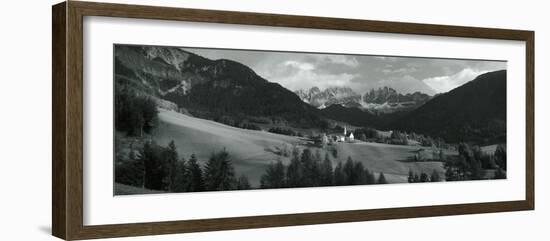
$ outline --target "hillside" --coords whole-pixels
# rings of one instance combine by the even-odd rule
[[[506,70],[501,70],[480,75],[473,80],[444,94],[439,95],[432,99],[422,106],[390,124],[392,128],[419,133],[442,137],[448,142],[458,142],[462,141],[473,142],[479,144],[492,144],[506,141]]]
[[[129,87],[143,93],[177,104],[179,108],[184,108],[198,116],[209,118],[218,118],[225,115],[240,119],[242,116],[273,117],[287,121],[295,125],[306,125],[313,126],[319,124],[317,109],[301,101],[295,94],[276,83],[272,83],[259,76],[250,68],[237,62],[225,59],[211,60],[174,47],[134,46],[119,45],[115,46],[115,68],[117,88]]]
[[[193,117],[171,111],[160,109],[159,118],[161,123],[154,135],[159,144],[165,145],[173,139],[176,143],[177,149],[180,156],[188,159],[191,154],[195,154],[200,163],[204,163],[213,152],[226,149],[230,155],[236,172],[247,175],[252,185],[257,186],[261,176],[269,164],[279,159],[285,164],[289,164],[289,158],[276,154],[278,149],[285,146],[289,149],[295,145],[300,149],[309,148],[315,151],[319,150],[323,155],[327,150],[311,146],[306,139],[270,133],[263,131],[248,130],[232,127],[216,122]],[[428,173],[435,169],[442,172],[442,162],[412,162],[400,161],[410,158],[418,148],[414,146],[406,146],[372,143],[359,142],[353,143],[340,144],[335,147],[338,151],[338,157],[333,159],[333,166],[339,161],[345,161],[349,155],[356,161],[360,161],[370,170],[376,172],[384,172],[390,183],[397,183],[406,182],[406,177],[410,169],[416,172],[424,172]]]
[[[193,117],[171,111],[167,111],[160,109],[159,118],[161,123],[155,134],[155,138],[160,144],[165,145],[173,139],[176,143],[178,151],[182,157],[188,159],[191,154],[195,154],[200,162],[206,162],[212,153],[225,149],[230,153],[237,172],[246,174],[252,183],[259,184],[259,180],[268,164],[277,160],[279,156],[270,150],[280,147],[284,144],[289,146],[299,144],[300,139],[293,137],[271,133],[263,131],[246,130],[229,126],[216,122]]]

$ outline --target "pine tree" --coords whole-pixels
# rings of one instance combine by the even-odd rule
[[[301,156],[300,161],[303,168],[303,172],[302,179],[300,182],[302,186],[310,187],[319,186],[320,184],[320,163],[321,157],[320,153],[313,154],[310,149],[304,149]]]
[[[205,190],[204,185],[203,174],[200,166],[197,162],[197,160],[195,154],[192,154],[189,160],[187,165],[187,169],[185,177],[185,190],[188,192],[198,192],[203,191]]]
[[[234,168],[231,159],[230,161],[229,153],[225,150],[224,150],[217,153],[213,153],[209,159],[205,167],[204,178],[205,186],[206,190],[213,191],[230,190],[234,190],[236,187],[236,181]]]
[[[362,163],[360,162],[355,162],[353,172],[353,183],[351,184],[356,185],[367,184],[367,177],[365,174],[364,167]]]
[[[144,183],[144,169],[143,160],[142,160],[136,156],[135,151],[132,144],[130,144],[130,150],[128,153],[128,158],[125,157],[122,146],[117,138],[115,145],[116,150],[115,151],[116,155],[115,168],[115,182],[138,187],[143,187]]]
[[[292,157],[291,161],[287,169],[286,175],[287,177],[287,183],[288,187],[299,187],[303,186],[302,181],[303,183],[303,174],[304,170],[302,163],[299,158],[299,150],[296,148],[293,149]]]
[[[135,103],[139,110],[139,114],[140,132],[150,133],[156,126],[158,122],[158,112],[155,101],[149,97],[138,97],[135,102]]]
[[[237,181],[237,189],[240,190],[246,190],[251,189],[251,186],[248,179],[245,175],[240,175]]]
[[[310,149],[304,149],[302,153],[300,161],[303,167],[303,174],[301,182],[302,186],[309,187],[313,186],[314,184],[313,176],[315,171],[314,169],[315,161],[312,159],[314,158],[312,154]]]
[[[377,183],[380,184],[387,184],[386,177],[385,179],[384,173],[380,173],[379,176]]]
[[[348,158],[343,167],[343,171],[346,178],[344,182],[345,185],[351,185],[355,184],[356,178],[356,176],[354,170],[354,163],[351,157],[348,157]]]
[[[338,163],[334,170],[334,177],[333,179],[334,185],[338,186],[345,185],[346,179],[346,177],[344,173],[343,168],[342,162],[338,162]]]
[[[186,184],[188,173],[188,169],[186,164],[185,159],[182,158],[181,160],[176,163],[176,167],[175,171],[176,173],[172,191],[177,192],[185,192],[186,190]]]
[[[147,141],[144,145],[140,153],[140,159],[144,164],[144,187],[148,189],[157,190],[166,190],[163,182],[166,175],[161,161],[162,159],[162,148],[157,145],[153,142]]]
[[[172,191],[174,190],[176,185],[177,165],[178,159],[179,159],[176,147],[174,141],[172,140],[169,144],[165,154],[164,163],[165,173],[167,173],[167,177],[166,175],[164,182],[167,187],[168,190]]]
[[[325,157],[322,164],[321,165],[321,181],[320,181],[322,186],[329,186],[333,184],[333,170],[332,163],[329,157],[329,153],[325,153]]]
[[[266,172],[261,176],[260,187],[263,188],[281,188],[286,186],[285,179],[285,167],[282,163],[280,159],[275,163],[271,163],[266,170]]]

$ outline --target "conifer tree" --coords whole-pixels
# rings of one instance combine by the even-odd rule
[[[286,175],[287,177],[287,185],[290,187],[299,187],[303,186],[303,176],[304,168],[301,161],[299,157],[300,153],[298,149],[294,147],[291,161],[287,169]]]
[[[187,166],[185,178],[185,191],[190,192],[198,192],[203,191],[205,190],[204,185],[203,174],[200,166],[197,161],[195,154],[192,154],[187,164]]]
[[[366,184],[367,178],[367,177],[365,174],[364,167],[362,163],[360,162],[356,162],[354,163],[353,176],[353,180],[352,184],[355,185],[357,185]]]
[[[319,186],[320,174],[319,162],[317,158],[320,158],[320,154],[318,155],[312,153],[310,149],[304,149],[302,153],[300,161],[303,167],[303,174],[301,182],[301,186],[311,187],[315,186]]]
[[[343,171],[346,178],[344,182],[345,185],[352,185],[355,183],[356,175],[355,177],[354,167],[354,163],[351,157],[348,157],[348,158],[343,167]]]
[[[384,173],[380,173],[379,176],[377,183],[380,184],[387,184],[386,177],[385,179]]]
[[[236,187],[236,180],[234,168],[228,152],[224,150],[217,153],[213,153],[209,159],[205,167],[204,176],[204,181],[206,190],[213,191],[230,190],[234,190]]]
[[[175,179],[172,190],[175,192],[185,192],[186,190],[186,184],[188,173],[187,166],[185,161],[186,160],[182,158],[182,159],[176,162],[176,166],[175,171],[176,172]]]
[[[345,185],[346,181],[346,177],[344,173],[343,168],[342,162],[338,162],[338,163],[334,170],[334,176],[333,181],[335,186]]]
[[[148,189],[157,190],[166,190],[163,182],[166,175],[161,161],[162,159],[162,148],[153,141],[147,141],[144,145],[140,153],[140,159],[144,164],[144,187]]]
[[[275,163],[271,163],[266,170],[266,172],[261,176],[260,187],[263,188],[281,188],[286,186],[285,179],[285,167],[282,163],[280,159]]]
[[[321,179],[320,181],[322,186],[329,186],[333,184],[333,170],[332,163],[329,157],[329,153],[325,153],[325,156],[322,164],[321,165]]]
[[[178,170],[177,169],[177,163],[179,158],[178,155],[176,147],[174,141],[172,140],[169,144],[167,149],[165,153],[164,164],[164,168],[165,168],[164,172],[167,174],[165,178],[164,182],[166,186],[169,191],[173,191],[175,189],[176,183],[176,178]]]
[[[247,190],[251,188],[251,186],[248,179],[245,175],[241,174],[237,180],[237,187],[235,187],[239,190]]]

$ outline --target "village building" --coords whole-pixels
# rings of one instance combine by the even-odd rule
[[[324,146],[328,144],[329,144],[329,137],[324,133],[320,135],[315,138],[314,141],[315,144],[320,146]]]
[[[349,131],[351,132],[346,133],[346,130],[344,135],[345,135],[346,142],[347,141],[354,141],[354,136],[353,132]]]
[[[344,135],[340,137],[341,142],[350,142],[354,141],[354,135],[352,131],[350,131],[348,132],[346,127],[344,127],[344,133],[343,133]]]
[[[355,139],[355,137],[352,131],[348,131],[346,127],[344,127],[344,130],[342,134],[334,134],[329,136],[331,137],[326,137],[332,142],[353,142]]]

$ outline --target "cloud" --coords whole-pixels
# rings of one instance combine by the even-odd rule
[[[354,84],[350,81],[357,76],[356,75],[345,73],[336,74],[328,73],[322,73],[315,71],[315,66],[310,63],[295,61],[286,61],[280,64],[271,67],[270,71],[265,73],[265,77],[271,81],[276,82],[291,90],[306,89],[316,86],[322,89],[333,86],[350,86]]]
[[[345,65],[351,67],[356,67],[360,64],[359,63],[356,58],[352,56],[338,55],[328,55],[325,57],[330,63],[335,64],[340,64]]]
[[[445,76],[440,76],[428,78],[421,80],[433,89],[440,93],[447,92],[468,82],[474,79],[478,76],[485,73],[489,72],[491,70],[478,70],[470,68],[466,68],[453,75]]]
[[[417,71],[417,68],[415,67],[405,67],[396,69],[394,68],[390,65],[390,67],[385,68],[381,71],[385,74],[409,74]]]
[[[300,62],[291,60],[287,61],[286,60],[283,64],[286,66],[289,66],[297,68],[301,70],[309,71],[315,69],[315,67],[313,64],[304,62]]]

